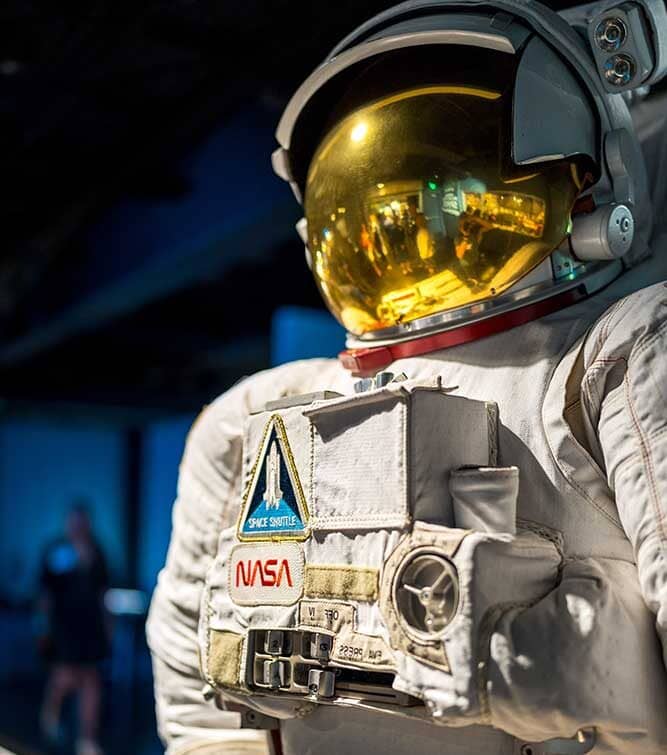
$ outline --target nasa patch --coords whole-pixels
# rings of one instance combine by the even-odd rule
[[[251,471],[249,482],[241,509],[237,532],[239,540],[305,540],[308,536],[308,509],[282,418],[278,415],[273,415],[267,424],[259,450]]]
[[[303,594],[304,580],[304,558],[301,546],[295,542],[278,542],[274,543],[257,543],[236,545],[231,553],[229,565],[229,595],[236,604],[246,606],[269,605],[291,605],[297,602]]]

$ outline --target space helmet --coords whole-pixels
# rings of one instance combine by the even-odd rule
[[[531,0],[441,0],[406,2],[373,18],[341,42],[294,94],[279,123],[273,166],[290,184],[305,213],[297,227],[306,247],[306,257],[327,306],[348,332],[347,365],[362,375],[403,354],[399,346],[410,342],[410,355],[465,340],[538,317],[599,290],[646,253],[652,218],[645,168],[628,109],[627,101],[663,75],[664,5],[647,0],[622,4],[598,3],[560,15]]]

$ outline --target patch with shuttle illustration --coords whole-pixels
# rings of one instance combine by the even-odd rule
[[[252,468],[238,523],[238,538],[243,541],[304,540],[309,536],[309,512],[282,418],[277,414],[271,416],[264,430],[262,441]]]

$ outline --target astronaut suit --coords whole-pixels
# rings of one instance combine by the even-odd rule
[[[298,226],[313,274],[328,306],[350,334],[341,359],[291,363],[245,379],[206,408],[189,435],[181,468],[169,553],[151,607],[147,633],[154,660],[158,722],[169,753],[410,753],[451,755],[666,753],[667,747],[667,317],[665,202],[666,100],[650,88],[667,71],[667,17],[663,0],[598,3],[557,14],[530,0],[406,2],[369,21],[341,43],[293,96],[278,127],[274,167],[303,203],[305,218]]]

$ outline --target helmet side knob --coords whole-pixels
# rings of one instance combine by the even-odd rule
[[[583,215],[576,216],[573,220],[573,226],[570,238],[572,249],[577,258],[582,261],[601,261],[617,259],[623,257],[630,249],[634,240],[635,222],[631,211],[625,204],[610,204],[596,208],[593,212]]]

